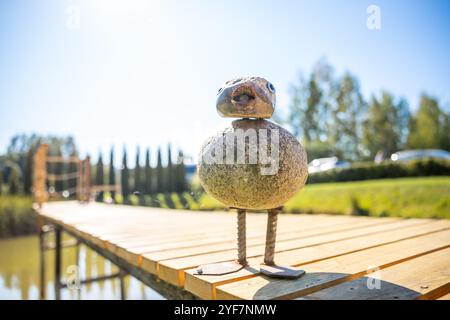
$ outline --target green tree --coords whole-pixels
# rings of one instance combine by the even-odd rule
[[[9,194],[12,195],[17,195],[19,192],[20,187],[19,186],[19,177],[16,169],[12,169],[10,174],[9,181]]]
[[[319,105],[322,95],[318,86],[314,78],[312,76],[305,84],[303,79],[299,80],[300,84],[292,88],[293,95],[290,113],[289,116],[289,123],[293,126],[294,134],[298,137],[302,137],[305,142],[315,140],[320,136],[319,122],[318,115]]]
[[[161,152],[160,148],[158,148],[157,155],[157,162],[156,171],[157,177],[156,175],[157,181],[157,186],[156,191],[157,193],[161,193],[165,192],[164,174],[163,170],[162,161]]]
[[[95,185],[99,186],[103,186],[105,184],[104,181],[104,168],[101,151],[100,150],[98,161],[96,166],[95,181]],[[105,192],[101,191],[97,193],[96,197],[96,201],[103,202],[104,200],[104,193]]]
[[[2,195],[3,189],[2,191],[3,185],[3,173],[0,169],[0,196]]]
[[[340,151],[344,157],[350,160],[355,160],[360,159],[363,151],[361,146],[362,136],[362,124],[367,108],[366,104],[362,96],[357,79],[348,72],[340,79],[336,94],[336,105],[333,111],[333,118],[330,135],[330,142],[335,145],[336,149]]]
[[[136,154],[135,162],[134,175],[134,192],[141,193],[142,193],[141,173],[140,158],[140,149],[141,148],[137,147]]]
[[[27,153],[25,161],[24,171],[23,177],[24,193],[28,195],[29,194],[31,194],[32,188],[32,172],[33,164],[34,148],[32,147],[31,146]]]
[[[315,142],[326,141],[328,138],[328,134],[330,114],[333,102],[331,98],[334,91],[333,69],[323,58],[316,63],[310,75],[306,78],[300,73],[297,83],[293,84],[290,89],[291,95],[291,102],[287,122],[293,130],[295,136],[302,139],[305,144]]]
[[[309,142],[305,142],[304,145],[307,154],[307,158],[309,162],[315,159],[320,158],[336,156],[340,158],[341,156],[342,158],[342,153],[338,150],[336,150],[335,146],[331,143],[328,141],[313,141]]]
[[[129,183],[129,170],[127,164],[127,152],[125,147],[124,146],[121,173],[121,189],[124,203],[128,203],[129,201],[130,190]]]
[[[115,172],[114,159],[114,147],[111,147],[110,153],[109,170],[109,180],[108,182],[110,186],[114,187],[116,184]],[[116,192],[113,189],[110,193],[112,199],[114,203],[115,201]]]
[[[402,99],[396,102],[392,94],[383,91],[380,99],[374,96],[372,98],[368,108],[368,114],[363,127],[363,143],[367,153],[368,157],[373,158],[380,150],[386,158],[403,147],[406,140],[409,114],[407,103]]]
[[[179,193],[183,192],[187,190],[186,177],[186,169],[184,163],[184,157],[183,152],[179,149],[178,156],[176,167],[176,176],[175,191]]]
[[[434,98],[426,94],[422,94],[418,110],[411,118],[409,126],[409,134],[407,144],[409,148],[417,149],[424,148],[436,148],[450,150],[450,125],[449,114],[443,111],[440,107],[438,101]]]
[[[150,163],[150,151],[147,147],[145,161],[145,188],[144,193],[148,195],[152,194],[153,190],[152,185],[152,169]]]
[[[9,144],[7,148],[7,155],[11,157],[22,154],[26,154],[31,148],[35,149],[39,144],[44,143],[48,144],[51,152],[55,151],[58,144],[62,149],[62,153],[65,155],[72,153],[73,149],[76,149],[75,144],[74,138],[70,136],[65,137],[53,136],[43,136],[35,134],[29,135],[23,134],[19,134],[12,137]]]
[[[29,193],[31,189],[32,173],[32,160],[31,153],[34,154],[35,150],[41,143],[45,143],[49,145],[49,155],[54,156],[68,156],[76,149],[74,139],[69,136],[65,137],[53,136],[43,136],[35,134],[29,135],[23,134],[19,134],[12,137],[7,148],[7,152],[3,159],[0,161],[1,165],[5,162],[10,164],[5,165],[7,168],[12,163],[18,166],[18,172],[21,172],[19,182],[24,193]],[[62,163],[51,163],[48,168],[49,170],[49,174],[62,174],[67,171],[68,166]],[[67,189],[68,180],[47,181],[47,187],[54,187],[56,191],[60,192]]]
[[[168,144],[167,151],[167,159],[166,178],[166,192],[170,192],[174,191],[174,175],[172,159],[171,152],[171,144]]]

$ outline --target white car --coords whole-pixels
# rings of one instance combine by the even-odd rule
[[[434,149],[419,149],[415,150],[408,150],[396,152],[391,155],[391,160],[400,162],[413,160],[417,160],[429,158],[448,160],[450,160],[450,152],[444,150]]]
[[[340,160],[336,157],[328,157],[326,158],[321,158],[315,159],[308,164],[308,173],[313,173],[325,171],[337,168],[343,168],[350,167],[350,163],[346,162],[347,161]]]

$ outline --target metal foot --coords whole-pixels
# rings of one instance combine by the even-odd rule
[[[305,271],[283,266],[271,265],[261,265],[260,270],[261,273],[269,277],[287,279],[295,279],[300,277],[305,274]]]
[[[201,275],[222,275],[231,273],[236,272],[240,270],[246,266],[242,264],[241,264],[237,261],[232,261],[230,262],[225,262],[209,264],[199,266],[196,271],[196,274]]]
[[[266,238],[266,243],[264,259],[264,264],[261,265],[260,270],[261,273],[267,276],[275,278],[290,279],[295,279],[300,277],[305,274],[305,271],[283,266],[279,266],[275,264],[274,260],[276,239],[277,219],[278,213],[281,211],[282,207],[281,207],[268,210],[268,218]]]
[[[239,271],[243,268],[248,264],[246,258],[246,210],[237,208],[237,218],[238,230],[237,234],[238,242],[238,261],[232,261],[208,264],[199,266],[196,271],[196,274],[203,275],[222,275],[231,273]]]

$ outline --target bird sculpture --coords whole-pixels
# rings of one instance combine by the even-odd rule
[[[272,118],[275,107],[276,98],[274,85],[262,77],[242,77],[227,81],[218,91],[216,105],[217,111],[221,117],[239,118],[205,142],[200,151],[198,170],[200,182],[207,193],[228,207],[237,210],[238,234],[238,260],[231,262],[223,262],[198,266],[197,273],[204,275],[220,275],[235,272],[247,266],[246,247],[246,211],[251,210],[266,210],[268,214],[264,259],[264,263],[260,265],[260,271],[267,276],[283,278],[296,278],[304,274],[304,271],[275,264],[274,259],[276,237],[277,217],[284,204],[304,186],[308,175],[306,152],[302,145],[290,132],[273,122],[264,119]]]

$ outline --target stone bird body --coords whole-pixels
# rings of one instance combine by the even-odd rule
[[[294,278],[300,276],[304,272],[284,267],[276,266],[273,262],[275,242],[277,215],[282,205],[303,187],[307,178],[307,159],[305,150],[296,138],[284,128],[265,119],[272,117],[275,107],[275,87],[265,79],[258,77],[244,77],[228,81],[218,90],[216,107],[220,117],[241,118],[233,121],[231,125],[207,140],[201,148],[198,169],[200,181],[206,192],[230,208],[238,209],[238,263],[223,263],[200,266],[198,272],[202,274],[221,274],[236,271],[246,266],[245,243],[245,214],[248,209],[268,210],[269,215],[264,263],[260,271],[270,276]]]

